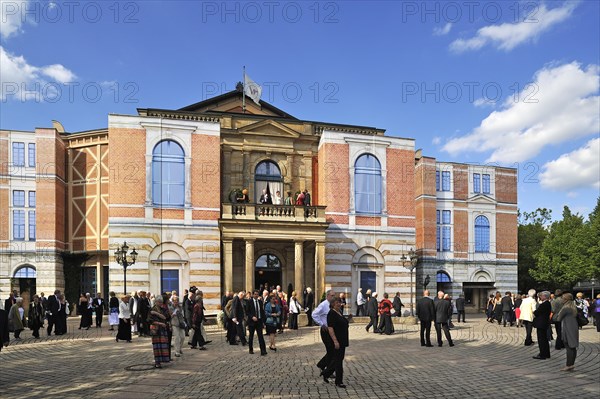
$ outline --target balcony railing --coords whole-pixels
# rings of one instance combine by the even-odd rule
[[[275,205],[251,204],[227,203],[223,203],[222,219],[240,220],[275,221],[294,222],[317,223],[325,223],[325,206],[297,206]]]

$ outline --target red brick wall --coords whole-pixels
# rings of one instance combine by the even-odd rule
[[[495,181],[496,198],[498,202],[510,203],[517,204],[517,175],[515,170],[511,169],[504,169],[498,168],[495,176],[496,182]]]
[[[416,162],[415,169],[415,195],[417,199],[415,203],[416,221],[416,244],[417,250],[421,256],[436,256],[436,200],[435,175],[436,167],[434,158],[423,157]]]
[[[110,152],[108,162],[110,174],[109,185],[109,204],[137,204],[141,206],[145,203],[146,183],[145,155],[146,149],[146,133],[145,129],[137,129],[117,128],[111,127],[109,130],[109,146]],[[112,217],[112,207],[110,210]]]
[[[348,145],[340,144],[326,143],[321,146],[318,155],[318,175],[320,199],[319,202],[327,206],[326,211],[348,213],[349,211],[350,179],[348,166],[349,160],[349,150]],[[349,219],[346,216],[340,217],[329,215],[327,219],[330,222],[347,224]]]
[[[8,213],[9,207],[9,187],[4,188],[0,188],[0,208],[3,212],[0,216],[0,240],[9,240],[9,217]],[[8,132],[0,131],[0,175],[6,175],[8,171],[9,155],[8,149],[9,145],[8,140]],[[4,177],[0,177],[0,185],[8,185],[8,178]]]
[[[454,191],[454,199],[465,200],[468,198],[468,180],[469,178],[467,165],[460,165],[454,164],[453,167]]]
[[[196,207],[213,208],[220,208],[221,186],[220,177],[221,173],[220,168],[220,138],[216,136],[199,135],[195,134],[192,137],[192,161],[191,168],[192,206]],[[215,219],[212,214],[210,219]]]
[[[168,209],[154,208],[153,211],[153,217],[156,219],[176,219],[183,220],[184,218],[184,210],[180,209]]]
[[[381,217],[360,216],[356,216],[355,221],[356,225],[369,226],[374,226],[381,227]]]
[[[415,216],[415,171],[414,152],[412,151],[388,148],[386,156],[387,170],[387,210],[389,215],[398,216]]]
[[[498,254],[497,257],[504,259],[517,259],[517,243],[518,229],[517,214],[500,213],[496,213],[496,250]],[[500,253],[515,253],[515,255],[503,255]]]
[[[454,247],[454,254],[455,258],[467,258],[468,252],[468,213],[465,208],[465,210],[461,210],[456,203],[454,206],[454,223],[453,227],[454,231],[453,243]]]

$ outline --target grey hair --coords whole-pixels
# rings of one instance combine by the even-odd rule
[[[162,303],[160,304],[164,303],[163,298],[162,296],[157,296],[155,299],[155,303]]]
[[[22,297],[18,297],[15,299],[15,303],[19,304],[23,303],[23,299]]]
[[[549,291],[543,291],[540,293],[540,297],[543,297],[547,299],[550,298],[551,295]]]
[[[532,298],[535,298],[536,292],[536,290],[534,289],[530,289],[528,292],[528,296]]]

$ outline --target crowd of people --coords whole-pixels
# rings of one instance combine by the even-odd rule
[[[262,357],[268,355],[264,334],[268,336],[269,350],[277,352],[276,337],[285,329],[298,330],[298,317],[302,311],[306,312],[309,326],[318,325],[326,353],[317,363],[324,381],[328,383],[335,373],[335,385],[343,388],[343,363],[346,348],[349,344],[348,317],[351,312],[344,293],[337,294],[332,290],[327,291],[325,299],[314,309],[314,296],[309,286],[301,293],[302,301],[290,285],[286,294],[279,285],[274,288],[265,283],[257,291],[226,292],[222,299],[219,317],[227,332],[226,339],[229,344],[247,346],[250,354],[254,354],[254,336],[256,335]],[[143,337],[151,337],[156,369],[182,355],[186,336],[191,349],[205,350],[209,343],[204,326],[206,320],[203,293],[195,287],[184,290],[181,300],[175,291],[155,296],[149,292],[141,291],[119,297],[111,291],[107,304],[99,292],[93,299],[89,293],[81,295],[76,309],[80,317],[79,330],[92,328],[94,312],[96,316],[95,327],[101,329],[104,314],[108,313],[109,331],[118,326],[115,341],[131,342],[133,334]],[[554,340],[556,350],[566,349],[566,365],[562,370],[573,371],[579,343],[579,330],[588,323],[588,317],[594,316],[596,329],[600,333],[600,294],[593,301],[583,298],[583,293],[572,294],[559,289],[552,293],[545,291],[537,293],[533,289],[523,295],[497,292],[489,297],[486,321],[508,327],[523,327],[525,331],[525,346],[534,345],[533,332],[535,327],[539,353],[533,358],[541,360],[551,358],[550,343]],[[25,328],[29,328],[34,338],[40,338],[40,331],[47,321],[47,335],[62,335],[67,332],[66,321],[69,314],[69,305],[64,294],[57,290],[46,299],[44,293],[33,296],[27,312],[17,291],[13,291],[4,302],[4,310],[0,309],[0,350],[10,342],[9,331],[19,341]],[[465,322],[465,300],[462,294],[455,301],[441,290],[433,300],[426,289],[423,297],[417,300],[415,314],[420,323],[420,346],[431,347],[431,324],[435,328],[438,346],[443,346],[443,336],[451,348],[454,344],[451,333],[454,308],[458,316],[457,322]],[[378,293],[359,289],[356,301],[358,316],[366,314],[370,319],[365,328],[368,332],[372,326],[375,333],[390,335],[394,333],[392,318],[401,316],[403,305],[398,292],[391,301],[387,293],[378,301]]]

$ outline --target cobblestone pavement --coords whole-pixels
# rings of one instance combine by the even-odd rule
[[[590,324],[580,333],[580,345],[574,373],[558,371],[565,365],[565,351],[552,350],[552,359],[542,361],[531,358],[537,354],[537,346],[523,347],[524,328],[494,326],[480,317],[451,330],[456,347],[420,347],[417,326],[396,325],[396,333],[390,337],[365,332],[363,324],[351,324],[350,345],[346,353],[344,381],[348,389],[337,389],[333,383],[327,384],[320,379],[316,363],[323,353],[323,347],[316,329],[306,328],[276,336],[278,351],[261,357],[256,343],[254,355],[249,355],[245,347],[226,345],[224,335],[216,326],[209,330],[210,343],[206,352],[185,348],[183,356],[160,370],[149,368],[153,361],[150,339],[134,337],[133,343],[115,342],[114,333],[106,329],[82,331],[75,329],[76,318],[71,321],[69,334],[35,341],[27,339],[11,345],[0,353],[0,398],[26,397],[65,398],[91,396],[98,398],[280,398],[467,398],[559,397],[565,395],[581,398],[600,398],[600,336]],[[31,332],[25,331],[22,336],[29,337]]]

